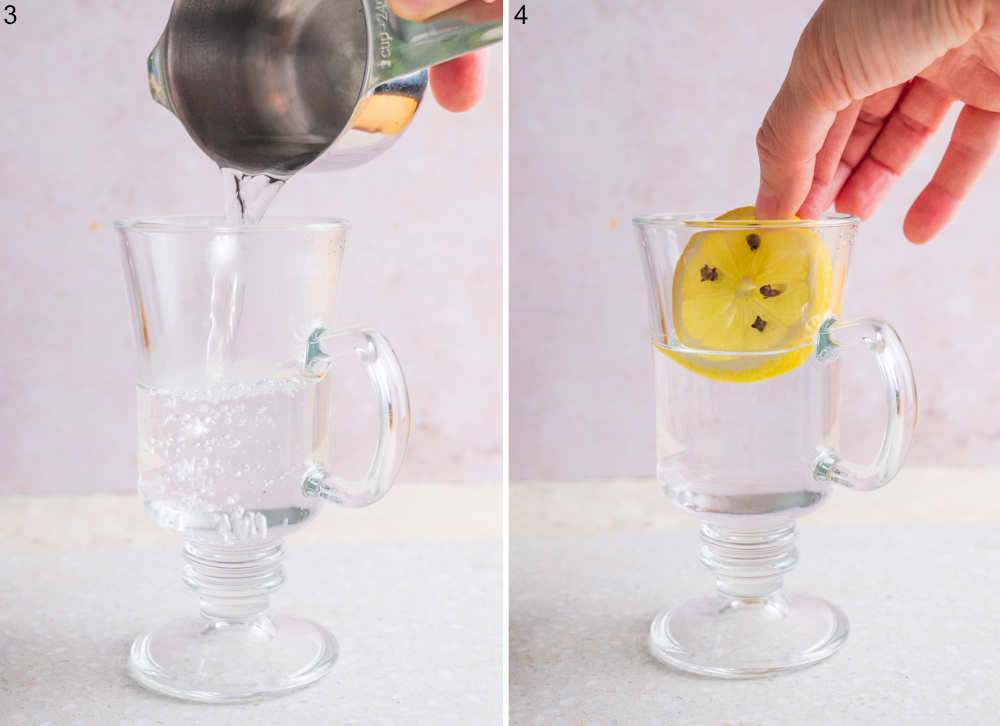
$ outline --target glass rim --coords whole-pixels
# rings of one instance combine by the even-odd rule
[[[194,215],[169,215],[159,216],[132,217],[114,220],[115,229],[160,232],[187,232],[198,231],[202,232],[229,233],[244,231],[272,232],[285,231],[305,231],[320,232],[324,231],[349,230],[351,225],[347,219],[331,217],[268,217],[257,223],[230,223],[220,216]]]
[[[635,226],[658,226],[694,228],[747,229],[764,227],[771,228],[813,229],[818,228],[844,227],[860,224],[858,216],[835,212],[825,214],[818,219],[798,219],[753,221],[749,220],[721,220],[716,218],[721,212],[679,212],[677,213],[656,213],[637,216],[632,219]]]

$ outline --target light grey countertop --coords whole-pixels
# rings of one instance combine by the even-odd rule
[[[799,563],[786,580],[788,590],[825,597],[844,609],[852,626],[847,643],[833,658],[805,670],[767,679],[724,681],[687,675],[657,663],[646,653],[645,640],[652,617],[669,605],[712,590],[711,576],[696,558],[699,542],[696,519],[672,507],[651,480],[515,484],[511,488],[511,571],[510,652],[512,724],[651,724],[675,726],[934,725],[996,723],[1000,708],[1000,613],[1000,471],[915,470],[906,472],[888,488],[870,493],[838,491],[827,505],[799,521]]]
[[[125,671],[129,643],[140,630],[197,610],[197,599],[181,580],[180,540],[158,530],[146,517],[135,495],[0,498],[0,549],[6,586],[0,592],[0,724],[143,726],[185,724],[481,724],[493,726],[501,722],[501,567],[499,486],[399,486],[386,499],[367,510],[326,509],[314,524],[286,540],[286,582],[272,599],[274,610],[306,616],[328,626],[338,638],[341,654],[331,673],[314,685],[280,698],[255,704],[218,706],[188,703],[156,695],[133,683]]]

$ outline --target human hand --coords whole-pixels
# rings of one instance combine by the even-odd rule
[[[787,75],[758,132],[757,145],[761,169],[761,184],[756,203],[758,218],[817,217],[836,200],[836,210],[868,218],[941,123],[953,101],[964,102],[947,149],[933,177],[909,209],[903,227],[905,236],[913,243],[927,243],[954,215],[961,201],[984,170],[997,147],[1000,128],[1000,0],[825,0],[802,33]]]
[[[431,89],[437,102],[448,111],[461,112],[471,109],[481,100],[484,92],[488,67],[487,50],[478,50],[430,68],[429,78]],[[467,0],[389,0],[389,5],[394,13],[406,19],[419,21],[424,20],[461,4]],[[496,5],[497,17],[502,13],[502,3],[495,0],[468,0],[472,2],[481,2]]]

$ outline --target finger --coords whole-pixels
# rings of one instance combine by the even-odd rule
[[[861,161],[884,126],[886,119],[894,108],[904,89],[906,84],[899,84],[874,94],[863,100],[857,113],[857,118],[845,144],[830,181],[826,186],[815,190],[815,198],[807,198],[800,209],[799,216],[805,218],[814,217],[826,210],[835,199],[857,165]],[[812,189],[809,197],[813,197]]]
[[[966,105],[958,116],[948,147],[931,181],[924,189],[912,205],[904,221],[903,229],[906,237],[913,243],[922,244],[930,240],[952,219],[962,200],[987,167],[1000,141],[1000,113],[989,111]]]
[[[793,216],[807,196],[813,179],[816,157],[836,119],[837,111],[824,105],[799,82],[790,71],[765,116],[756,138],[760,167],[760,185],[756,201],[758,219],[786,219]]]
[[[480,50],[430,68],[430,85],[435,98],[440,105],[448,111],[461,112],[471,109],[480,101],[484,93],[488,67],[488,51]]]
[[[874,212],[898,178],[912,163],[928,140],[938,129],[953,101],[943,89],[918,77],[910,85],[891,114],[866,155],[847,180],[836,198],[837,210],[866,219]]]
[[[463,4],[467,0],[388,0],[390,8],[396,15],[408,20],[421,21],[455,7]],[[485,4],[493,4],[496,0],[469,0],[470,4],[474,6]]]
[[[833,177],[842,156],[847,143],[855,127],[862,105],[860,101],[855,101],[842,111],[838,113],[835,121],[829,132],[822,148],[817,156],[814,182],[818,181],[822,184],[829,184]]]
[[[464,0],[388,0],[390,8],[395,14],[405,19],[417,21],[423,20],[453,7],[461,4]]]
[[[819,216],[831,205],[839,187],[833,186],[844,148],[855,125],[862,102],[855,101],[838,114],[816,159],[813,182],[807,197],[800,207],[797,216],[807,219]]]
[[[858,165],[868,152],[872,144],[885,125],[887,119],[899,100],[907,84],[900,84],[871,95],[864,100],[860,109],[857,121],[844,148],[841,160],[850,172]]]

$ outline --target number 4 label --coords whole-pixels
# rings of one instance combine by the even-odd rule
[[[526,6],[522,4],[514,16],[514,20],[520,20],[522,24],[525,24],[527,19],[526,14]]]

